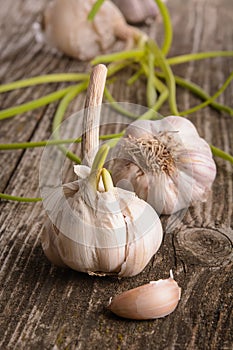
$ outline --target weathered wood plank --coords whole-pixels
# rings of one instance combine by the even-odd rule
[[[181,223],[177,223],[170,232],[166,232],[163,245],[151,262],[140,275],[133,278],[121,279],[91,277],[71,270],[54,267],[46,260],[40,245],[40,235],[45,218],[45,213],[41,203],[27,204],[1,201],[0,206],[0,279],[1,283],[0,298],[0,348],[5,349],[138,349],[231,349],[233,342],[233,290],[232,262],[233,222],[233,209],[232,166],[217,158],[218,173],[212,192],[206,204],[198,204],[188,210]],[[89,66],[65,57],[52,56],[47,49],[35,43],[30,27],[47,1],[1,1],[1,34],[0,38],[1,56],[0,74],[2,83],[35,75],[57,72],[87,71]],[[232,26],[233,4],[231,0],[203,0],[187,1],[177,0],[176,2],[168,1],[174,28],[174,39],[170,56],[180,54],[199,51],[232,49]],[[123,320],[111,314],[106,307],[111,296],[149,281],[167,277],[171,267],[182,290],[182,298],[176,311],[166,318],[153,321],[137,322]],[[25,151],[1,152],[1,189],[7,193],[29,196],[38,196],[38,170],[43,149],[34,149]],[[56,108],[56,104],[0,123],[1,142],[37,140],[50,138],[52,119]],[[203,86],[212,95],[231,72],[233,67],[232,59],[217,58],[174,66],[174,72]],[[232,118],[208,108],[190,116],[203,138],[233,154],[233,133]],[[120,80],[111,88],[117,100],[146,105],[145,89],[142,82],[132,87],[124,85],[128,71],[120,76]],[[5,108],[17,103],[21,103],[62,88],[65,84],[56,84],[0,95],[1,107]],[[199,100],[180,88],[177,92],[179,110],[183,110],[197,104]],[[84,95],[80,95],[70,106],[67,117],[84,106]],[[232,106],[232,83],[219,101]],[[162,27],[158,24],[156,34],[161,41]],[[72,166],[68,162],[70,167],[65,175],[71,178]],[[164,106],[163,113],[167,114],[168,108]],[[163,218],[164,228],[167,219]],[[155,35],[152,28],[151,35]]]

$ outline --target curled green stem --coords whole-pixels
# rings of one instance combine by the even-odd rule
[[[159,108],[161,107],[163,103],[167,100],[168,96],[168,90],[167,90],[160,94],[160,95],[157,101],[152,108],[147,111],[136,120],[154,120],[161,119],[162,116],[158,113]]]
[[[167,58],[167,61],[169,65],[175,65],[184,63],[196,60],[200,60],[204,59],[220,57],[233,57],[233,51],[211,51],[207,52],[201,52],[188,54],[176,56],[175,57]]]
[[[36,197],[35,198],[23,197],[15,196],[2,193],[0,193],[0,198],[6,200],[16,201],[21,202],[37,202],[42,201],[42,198]]]
[[[168,98],[169,96],[169,91],[167,87],[155,76],[154,77],[154,84],[157,89],[160,93],[158,100],[155,103],[152,107],[152,110],[157,112]]]
[[[141,116],[138,119],[142,120],[155,119],[161,118],[159,117],[157,112],[168,98],[169,94],[168,88],[161,82],[155,74],[153,74],[153,82],[154,86],[158,91],[160,93],[158,98],[154,105],[146,112]],[[147,77],[151,74],[146,64],[142,61],[141,62],[141,66],[143,71]]]
[[[182,87],[187,89],[202,100],[206,100],[210,99],[210,95],[205,92],[200,86],[195,83],[194,83],[183,78],[178,76],[174,76],[176,84]],[[221,112],[224,112],[232,116],[233,116],[233,109],[230,107],[223,104],[221,104],[213,100],[210,104],[211,107]],[[155,74],[163,79],[165,79],[165,77],[164,73],[158,72]]]
[[[89,12],[88,16],[88,20],[91,21],[92,21],[97,13],[104,2],[106,0],[97,0],[93,5],[90,12]]]
[[[104,55],[97,56],[94,60],[91,61],[91,64],[94,65],[102,63],[110,63],[123,60],[131,60],[136,61],[141,59],[144,55],[144,50],[127,50],[129,51],[124,51],[116,53]]]
[[[143,74],[143,70],[144,69],[140,68],[127,80],[127,84],[130,85],[134,84]]]
[[[147,83],[146,90],[147,102],[147,106],[150,108],[152,108],[156,102],[157,98],[156,87],[155,89],[154,78],[154,56],[152,52],[149,52],[148,55],[148,66]]]
[[[76,143],[80,143],[82,139],[81,138],[73,139],[66,139],[62,140],[62,139],[49,140],[30,142],[14,143],[0,144],[0,150],[11,150],[22,149],[33,148],[58,145]],[[111,134],[102,135],[98,138],[101,140],[117,139],[122,136],[122,133],[115,133]]]
[[[227,161],[228,161],[233,164],[233,156],[232,156],[228,153],[227,153],[220,149],[212,145],[210,145],[213,155],[221,158]]]
[[[42,198],[38,197],[33,198],[27,197],[22,197],[14,196],[2,193],[0,193],[0,198],[6,200],[16,201],[21,202],[28,202],[26,203],[35,202],[33,203],[37,202],[42,201]],[[216,147],[212,145],[210,145],[213,155],[223,159],[230,162],[232,165],[233,163],[233,156]],[[108,181],[108,185],[106,181],[105,182],[106,184],[105,189],[107,192],[110,188],[109,183]],[[102,157],[102,162],[100,165],[104,166],[103,165],[107,155],[106,153],[106,157],[104,154],[104,162]],[[99,175],[100,177],[101,170],[99,171]],[[107,154],[109,149],[109,147],[107,150]]]
[[[10,108],[0,111],[0,120],[6,119],[22,113],[30,111],[46,105],[51,104],[50,103],[60,99],[66,95],[66,93],[68,93],[72,87],[68,87],[47,95],[43,97],[36,100],[25,103],[15,107]]]
[[[60,134],[59,129],[65,113],[70,103],[76,96],[87,88],[88,82],[85,82],[81,83],[69,90],[69,92],[64,96],[59,105],[55,115],[54,118],[52,127],[53,135],[54,139],[56,140],[60,138]],[[67,150],[64,146],[60,145],[59,147],[64,154],[70,159],[78,164],[82,163],[81,162],[81,159],[75,155],[75,154],[70,151]]]
[[[41,84],[49,83],[62,82],[66,82],[86,80],[89,78],[89,74],[73,73],[58,73],[56,74],[51,74],[39,76],[34,77],[5,84],[1,85],[0,86],[0,93],[11,91],[17,89],[33,86]]]
[[[117,102],[113,97],[110,92],[108,88],[105,86],[104,94],[107,100],[111,103],[111,107],[115,109],[115,110],[121,114],[126,116],[130,118],[137,119],[138,117],[138,116],[122,107],[122,105]]]
[[[171,113],[174,115],[179,115],[178,108],[177,110],[176,95],[176,84],[174,76],[172,71],[163,54],[154,41],[150,40],[148,42],[149,49],[153,51],[159,66],[163,72],[169,92],[169,96],[168,96]]]
[[[233,71],[221,87],[213,96],[209,98],[204,102],[194,107],[189,109],[182,112],[180,112],[180,116],[182,116],[193,113],[209,105],[219,97],[224,91],[228,86],[232,80],[233,78]]]
[[[125,130],[122,131],[122,132],[118,134],[118,137],[114,138],[111,139],[107,141],[107,145],[111,148],[114,148],[124,134],[125,132]]]
[[[120,71],[124,69],[132,63],[130,61],[126,62],[128,61],[124,61],[122,62],[114,62],[108,65],[108,69],[107,76],[108,78]]]
[[[12,143],[0,144],[0,150],[13,150],[20,149],[35,148],[49,146],[59,145],[66,144],[77,143],[81,142],[81,138],[77,139],[73,139],[59,140],[61,139],[51,140],[40,141],[30,142],[26,142]]]
[[[160,11],[161,15],[163,19],[164,31],[164,39],[162,47],[162,49],[161,49],[165,57],[167,55],[170,49],[172,41],[173,36],[173,32],[171,20],[169,12],[166,6],[162,0],[155,0],[156,3]]]

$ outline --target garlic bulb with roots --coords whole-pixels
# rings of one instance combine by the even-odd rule
[[[112,156],[114,160],[113,164],[111,168],[114,184],[129,190],[131,189],[141,198],[147,201],[158,213],[171,214],[189,206],[191,204],[197,201],[202,202],[206,200],[216,175],[216,168],[210,148],[206,141],[200,137],[194,125],[188,120],[184,118],[176,116],[170,116],[159,120],[154,121],[144,120],[139,120],[133,123],[128,126],[125,133],[116,146]]]
[[[89,21],[87,18],[90,11],[96,0],[54,0],[47,5],[44,12],[40,32],[35,23],[36,37],[40,41],[44,40],[54,49],[64,53],[69,56],[82,60],[89,60],[100,54],[105,52],[111,48],[118,38],[126,42],[126,47],[132,47],[135,41],[144,34],[138,29],[128,25],[119,9],[110,1],[105,1],[92,21]]]
[[[107,170],[100,168],[98,164],[103,163],[108,149],[108,145],[103,145],[95,157],[101,161],[95,161],[88,175],[72,183],[66,185],[48,194],[44,201],[49,218],[42,233],[42,247],[47,257],[55,264],[68,266],[78,271],[103,275],[112,274],[123,277],[136,275],[140,273],[160,247],[162,240],[162,227],[158,216],[152,207],[133,193],[113,186],[110,175]],[[78,166],[78,175],[87,173],[87,167]],[[104,185],[103,190],[99,186],[100,172]]]

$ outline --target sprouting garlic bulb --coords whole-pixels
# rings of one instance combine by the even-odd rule
[[[199,136],[195,127],[191,122],[184,118],[176,116],[170,116],[160,120],[153,121],[145,120],[137,121],[128,126],[123,138],[119,141],[113,154],[114,162],[111,169],[114,183],[118,186],[129,190],[132,189],[141,198],[145,200],[154,207],[158,213],[171,214],[187,207],[194,202],[206,200],[216,175],[216,168],[210,148],[206,141]]]
[[[154,18],[156,17],[158,13],[158,9],[156,4],[154,0],[122,0],[112,0],[121,11],[127,21],[128,22],[132,24],[142,23],[143,22],[149,18]]]
[[[52,0],[44,11],[42,27],[44,40],[48,42],[52,48],[55,48],[59,51],[64,53],[69,56],[83,60],[89,60],[102,53],[107,51],[115,42],[117,37],[125,42],[130,46],[142,33],[137,29],[128,25],[120,11],[111,1],[105,1],[96,15],[93,21],[88,21],[87,16],[96,0]],[[39,37],[38,32],[36,37]]]
[[[112,312],[121,317],[126,318],[138,320],[154,319],[164,317],[173,312],[177,306],[181,296],[181,289],[173,278],[172,273],[170,278],[164,280],[152,281],[149,283],[133,289],[129,290],[118,295],[111,300],[108,307]]]
[[[78,271],[103,275],[112,273],[119,276],[133,276],[140,273],[160,247],[162,240],[162,227],[158,216],[152,207],[131,192],[111,186],[107,190],[99,185],[97,190],[93,185],[93,175],[87,167],[79,166],[75,169],[82,178],[59,189],[51,192],[44,200],[49,218],[42,234],[42,247],[49,260],[55,264],[68,266]]]

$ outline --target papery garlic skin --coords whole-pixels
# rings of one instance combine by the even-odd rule
[[[164,317],[168,315],[174,311],[177,306],[181,296],[181,289],[173,278],[169,278],[164,280],[153,281],[149,283],[122,293],[111,299],[110,303],[108,307],[112,312],[121,317],[130,319],[139,320],[143,320],[154,319]]]
[[[111,168],[114,184],[121,187],[124,182],[123,187],[127,189],[132,188],[138,196],[148,202],[158,213],[171,214],[189,206],[191,204],[197,201],[205,202],[216,175],[216,166],[209,146],[205,140],[200,137],[194,125],[188,120],[184,118],[176,116],[170,116],[156,121],[142,120],[136,121],[128,126],[123,137],[118,143],[113,153],[114,162]],[[129,186],[124,185],[128,180]]]
[[[156,213],[151,206],[137,197],[131,192],[116,188],[106,192],[94,192],[86,179],[81,179],[73,183],[64,185],[68,196],[64,196],[61,189],[52,192],[45,200],[45,206],[50,219],[54,225],[45,227],[42,236],[42,246],[48,258],[53,262],[61,262],[77,271],[101,274],[114,274],[122,277],[135,275],[141,272],[161,245],[163,236],[161,223]]]
[[[117,38],[127,42],[128,44],[138,37],[140,32],[139,30],[128,25],[120,11],[111,1],[105,1],[92,21],[88,21],[87,16],[96,0],[54,0],[47,5],[44,12],[43,19],[42,28],[44,39],[50,46],[67,55],[82,60],[89,60],[107,51],[115,42]],[[36,37],[41,38],[37,32]]]

